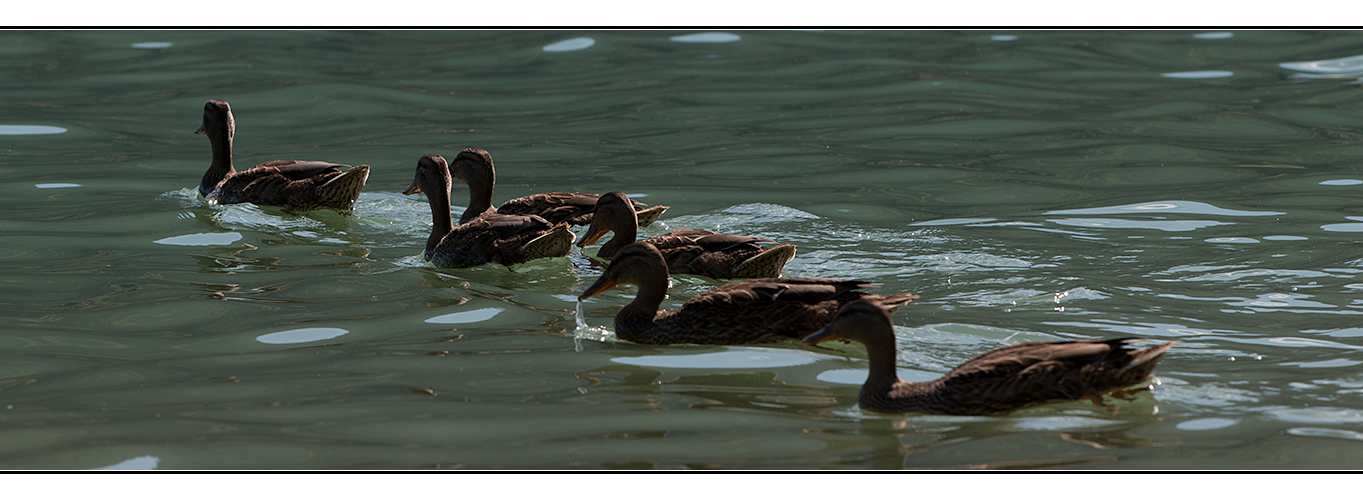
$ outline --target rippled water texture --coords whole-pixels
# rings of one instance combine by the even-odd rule
[[[0,194],[6,207],[0,226],[0,467],[93,469],[314,468],[1356,468],[1363,460],[1363,161],[1363,36],[1357,33],[1157,32],[522,31],[518,32],[10,32],[0,33]],[[614,340],[611,317],[635,292],[627,285],[580,305],[575,298],[601,272],[580,255],[512,267],[433,270],[420,257],[431,219],[424,196],[403,196],[419,156],[477,146],[491,150],[499,170],[495,202],[543,191],[624,191],[642,202],[672,206],[646,236],[685,226],[759,235],[799,246],[787,275],[860,278],[923,297],[895,315],[901,377],[926,381],[989,349],[1023,341],[1128,336],[1181,341],[1159,365],[1155,390],[1107,409],[1084,402],[1054,404],[996,417],[885,416],[855,407],[867,360],[859,346],[642,346]],[[353,216],[209,204],[193,189],[209,162],[209,144],[194,133],[211,98],[227,99],[236,113],[238,167],[281,158],[373,165]],[[667,308],[717,284],[710,279],[676,276]]]

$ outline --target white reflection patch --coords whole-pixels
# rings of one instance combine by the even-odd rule
[[[913,223],[907,224],[910,226],[938,226],[955,225],[974,224],[990,222],[998,220],[993,218],[956,218],[954,219],[943,219]]]
[[[36,125],[8,125],[0,124],[0,135],[35,135],[58,134],[67,132],[66,128],[52,126]]]
[[[1284,212],[1261,211],[1246,211],[1220,208],[1210,204],[1201,202],[1178,200],[1168,200],[1115,206],[1048,211],[1045,215],[1111,215],[1153,213],[1169,213],[1234,216],[1263,216],[1284,215]]]
[[[1363,411],[1349,408],[1340,408],[1321,407],[1317,408],[1294,408],[1265,411],[1266,415],[1277,420],[1300,423],[1334,423],[1338,424],[1351,423],[1363,423]]]
[[[770,368],[805,365],[816,362],[819,358],[815,355],[798,351],[789,351],[759,348],[727,348],[726,351],[687,355],[661,355],[634,357],[619,357],[610,359],[613,363],[660,368],[708,368],[737,369]]]
[[[1239,419],[1223,418],[1202,418],[1181,422],[1176,425],[1176,429],[1188,431],[1199,431],[1220,429],[1229,427],[1239,423]]]
[[[1206,40],[1215,40],[1228,39],[1233,37],[1233,32],[1209,32],[1207,33],[1199,33],[1194,35],[1194,38]]]
[[[1056,430],[1089,428],[1126,423],[1120,420],[1107,420],[1076,416],[1051,416],[1045,417],[1024,418],[1013,424],[1013,428],[1024,430]]]
[[[1289,429],[1285,432],[1291,435],[1313,437],[1322,437],[1344,439],[1363,441],[1363,433],[1341,429],[1325,428],[1298,427]]]
[[[92,469],[93,470],[153,470],[157,469],[160,459],[154,456],[140,456],[120,462],[116,464]]]
[[[817,380],[828,383],[852,385],[862,385],[868,377],[869,369],[836,369],[822,372],[817,376]],[[900,378],[910,382],[926,382],[940,378],[942,374],[933,372],[903,368],[898,368],[897,371]]]
[[[1310,61],[1304,61],[1280,63],[1280,67],[1289,70],[1317,73],[1350,73],[1363,72],[1363,55],[1357,55],[1348,57],[1333,59]]]
[[[447,314],[434,317],[425,320],[426,323],[441,324],[459,324],[481,322],[492,318],[505,309],[502,308],[488,307],[479,309]]]
[[[1304,368],[1335,368],[1353,366],[1363,364],[1363,361],[1357,361],[1341,358],[1314,362],[1287,362],[1278,364],[1285,366],[1296,366]]]
[[[1233,76],[1233,72],[1221,70],[1205,70],[1203,71],[1196,71],[1176,72],[1162,73],[1162,77],[1177,79],[1208,79],[1225,78]]]
[[[186,246],[214,246],[227,245],[242,239],[242,234],[234,232],[227,233],[199,233],[170,237],[154,241],[155,244]]]
[[[348,330],[339,328],[315,327],[283,331],[262,335],[256,338],[257,341],[268,344],[285,344],[304,343],[332,339],[348,333]]]
[[[161,49],[173,47],[173,42],[140,42],[131,44],[132,48],[139,49]]]
[[[81,184],[69,183],[44,183],[42,184],[36,184],[35,187],[42,189],[51,189],[68,188],[81,187]]]
[[[553,43],[542,47],[542,50],[546,52],[562,52],[583,50],[592,46],[596,43],[595,40],[589,37],[578,37]]]
[[[671,37],[670,40],[674,42],[687,43],[727,43],[741,41],[741,36],[732,33],[720,32],[705,32],[693,34],[676,36]]]
[[[1338,223],[1336,224],[1330,224],[1322,225],[1321,229],[1328,232],[1363,232],[1363,223]]]
[[[1178,232],[1191,231],[1207,227],[1235,224],[1216,221],[1204,220],[1177,221],[1161,220],[1148,220],[1144,221],[1119,219],[1054,219],[1047,221],[1061,225],[1100,228],[1125,229],[1152,229],[1169,232]]]
[[[1297,241],[1308,240],[1308,237],[1285,235],[1272,235],[1263,237],[1262,239],[1272,241]]]
[[[1318,183],[1319,185],[1334,186],[1349,186],[1363,184],[1363,180],[1353,179],[1336,179],[1330,180],[1322,181]]]

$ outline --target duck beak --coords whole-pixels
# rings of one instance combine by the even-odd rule
[[[583,235],[576,244],[579,247],[583,247],[597,243],[602,237],[610,231],[609,229],[600,228],[593,222],[589,227],[588,232]]]
[[[619,286],[619,282],[612,279],[604,273],[598,280],[589,287],[580,295],[578,300],[582,301],[600,294]]]
[[[830,324],[821,329],[810,334],[802,339],[802,342],[808,345],[815,345],[822,342],[841,339],[840,335],[839,335],[833,331],[833,326],[830,322]]]
[[[418,194],[423,192],[417,184],[413,183],[402,192],[402,194],[407,195]]]
[[[194,133],[197,135],[202,135],[206,134],[206,132],[205,128],[202,124]]]

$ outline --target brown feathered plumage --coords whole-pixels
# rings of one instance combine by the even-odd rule
[[[510,265],[540,258],[565,256],[570,252],[573,236],[566,223],[552,224],[537,216],[524,216],[487,214],[452,228],[449,197],[452,182],[443,156],[431,154],[419,159],[414,181],[403,194],[426,193],[432,210],[433,226],[425,248],[425,259],[437,267],[458,268],[478,266],[487,263]]]
[[[351,166],[326,162],[285,160],[269,161],[239,172],[232,166],[232,146],[235,128],[234,119],[229,104],[222,100],[209,100],[205,106],[203,124],[195,133],[208,135],[212,148],[212,163],[202,178],[198,190],[200,194],[223,204],[248,203],[281,207],[293,211],[304,211],[327,208],[347,213],[351,210],[369,175],[369,165]]]
[[[1103,395],[1125,396],[1127,388],[1146,381],[1162,355],[1177,342],[1171,342],[1137,350],[1127,349],[1126,345],[1145,341],[1137,338],[1023,343],[992,350],[967,361],[935,381],[917,383],[902,381],[896,374],[896,345],[889,313],[873,302],[860,300],[846,304],[826,327],[806,337],[803,341],[809,344],[838,339],[854,340],[864,344],[870,359],[870,373],[860,392],[859,405],[864,409],[882,412],[914,412],[961,415],[978,415],[1003,413],[1046,402],[1086,399],[1101,404]]]
[[[511,200],[495,208],[492,207],[492,195],[495,184],[495,171],[489,152],[479,148],[468,148],[460,152],[448,165],[451,177],[465,182],[469,189],[469,204],[460,217],[461,224],[487,212],[509,215],[537,215],[554,224],[566,222],[572,225],[586,225],[591,222],[598,195],[590,193],[564,192],[540,193]],[[663,206],[649,206],[642,203],[634,202],[635,209],[639,212],[639,224],[646,227],[658,218],[669,207]]]
[[[654,246],[662,254],[671,274],[693,274],[719,279],[746,278],[779,278],[783,266],[795,256],[795,246],[788,243],[767,247],[759,243],[775,241],[765,238],[693,229],[681,229],[643,240]],[[610,260],[626,245],[637,239],[638,223],[629,199],[619,191],[601,195],[596,204],[596,209],[588,230],[576,244],[581,247],[595,243],[608,232],[614,232],[613,237],[598,249],[597,257]]]
[[[747,344],[799,339],[828,323],[841,304],[860,298],[871,299],[893,310],[917,297],[905,292],[887,297],[858,293],[858,289],[874,286],[861,281],[815,278],[776,278],[732,282],[700,294],[673,310],[658,311],[668,287],[668,272],[662,256],[651,244],[640,242],[624,247],[599,279],[579,297],[584,300],[621,284],[634,284],[639,288],[635,299],[621,309],[615,318],[615,333],[621,339],[644,344]]]

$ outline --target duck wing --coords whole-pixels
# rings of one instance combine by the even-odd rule
[[[565,225],[555,225],[538,216],[524,216],[487,214],[456,227],[448,234],[427,255],[427,260],[439,267],[471,267],[491,262],[509,265],[524,261],[523,248],[529,243],[551,233],[565,233],[567,242],[571,243],[572,236]],[[564,243],[562,252],[555,256],[567,255],[568,247]]]
[[[656,247],[663,255],[671,274],[694,274],[719,279],[723,279],[759,276],[744,276],[736,270],[737,266],[767,250],[758,242],[774,242],[771,239],[703,230],[689,229],[681,229],[645,240]],[[778,271],[766,275],[771,278],[780,275]]]
[[[342,168],[349,168],[350,165],[319,161],[274,160],[262,163],[237,175],[239,175],[259,169],[269,169],[261,172],[257,175],[264,175],[268,172],[281,175],[291,180],[302,180],[321,175],[340,172]]]
[[[555,192],[536,194],[510,200],[495,209],[498,214],[511,215],[537,215],[552,223],[568,222],[574,225],[584,225],[589,224],[599,196],[591,193],[582,193]]]
[[[841,304],[856,299],[860,294],[848,292],[873,285],[859,281],[813,278],[769,278],[728,283],[691,299],[678,308],[660,313],[656,321],[658,332],[678,332],[666,342],[675,343],[734,344],[771,342],[801,338],[827,324]]]
[[[1128,349],[1125,345],[1145,341],[1138,338],[1122,338],[1111,340],[1093,340],[1022,343],[994,350],[969,360],[945,375],[939,382],[947,387],[946,391],[974,401],[986,400],[1002,402],[1013,401],[1020,405],[1055,400],[1075,400],[1127,387],[1146,380],[1158,359],[1173,343],[1137,350]]]

